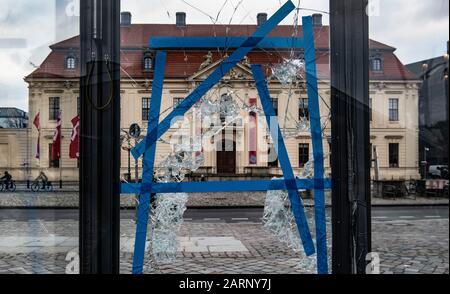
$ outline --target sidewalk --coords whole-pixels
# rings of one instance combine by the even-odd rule
[[[300,254],[295,252],[271,234],[264,230],[261,223],[244,222],[240,223],[208,222],[199,222],[187,221],[183,223],[179,237],[180,245],[176,260],[171,263],[160,263],[156,269],[146,268],[145,273],[183,274],[199,274],[203,273],[226,274],[294,274],[307,273],[307,260]],[[71,261],[68,257],[69,252],[78,252],[78,222],[73,220],[43,221],[32,220],[28,221],[0,221],[0,274],[13,273],[52,273],[65,274]],[[372,245],[373,251],[379,255],[381,274],[419,274],[448,274],[449,268],[448,241],[448,220],[373,221],[373,241]],[[135,223],[128,219],[121,219],[121,250],[120,254],[121,272],[125,274],[131,273],[135,232]],[[327,227],[329,247],[331,244],[331,229],[329,221]],[[150,260],[148,251],[144,262],[148,265]],[[311,222],[311,231],[314,236],[314,222]]]
[[[49,193],[43,192],[17,192],[15,193],[0,193],[0,208],[78,208],[79,198],[78,192],[53,192]],[[263,207],[265,202],[265,192],[243,192],[241,193],[194,193],[189,195],[188,207]],[[425,197],[419,197],[397,198],[393,199],[372,197],[372,206],[424,206],[449,205],[449,198]],[[135,206],[134,195],[122,195],[121,200],[122,207],[131,208]],[[312,199],[304,199],[305,206],[314,206],[314,200]],[[331,194],[327,191],[326,202],[326,206],[331,206]]]

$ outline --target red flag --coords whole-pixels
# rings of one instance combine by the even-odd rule
[[[58,160],[60,159],[61,147],[61,123],[62,125],[61,119],[61,115],[59,112],[57,122],[57,126],[54,134],[52,148],[52,159],[54,160]]]
[[[38,138],[37,142],[36,153],[35,157],[36,159],[40,159],[40,125],[40,111],[36,116],[33,122],[34,126],[37,128],[38,132]]]
[[[256,112],[250,112],[249,116],[249,164],[257,164],[257,116]],[[249,104],[251,107],[257,105],[257,99],[255,98],[250,98],[249,100]]]
[[[79,158],[79,135],[80,119],[78,114],[76,117],[71,120],[73,127],[71,136],[70,151],[70,158],[73,159]]]

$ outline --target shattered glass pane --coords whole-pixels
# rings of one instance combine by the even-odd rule
[[[300,262],[295,266],[304,272],[313,274],[317,273],[317,255],[306,256],[300,239],[298,233],[294,215],[292,212],[287,191],[267,191],[263,219],[263,228],[270,233],[277,237],[279,241],[285,244],[300,256]],[[329,239],[327,243],[328,255],[328,262],[331,266],[331,243]],[[313,232],[315,227],[312,218],[308,218],[308,223]],[[306,209],[307,215],[308,213],[308,209]]]
[[[302,118],[297,124],[297,132],[301,133],[304,132],[310,132],[310,123],[307,118]]]
[[[218,103],[215,102],[208,99],[204,99],[204,97],[201,101],[199,108],[201,117],[207,117],[212,115],[218,113],[220,108],[219,107]]]
[[[289,207],[288,191],[267,191],[263,219],[263,227],[269,232],[275,235],[278,239],[296,252],[301,251],[299,238],[296,234],[295,220],[292,212]]]
[[[295,138],[303,134],[304,133],[310,133],[310,123],[306,118],[302,118],[300,121],[296,122],[296,128],[294,129],[283,129],[285,138]]]
[[[299,177],[303,179],[312,179],[314,176],[314,161],[313,157],[310,156],[311,159],[305,164],[301,172]]]
[[[220,99],[214,101],[210,98],[202,98],[200,103],[196,106],[200,111],[198,113],[198,117],[202,118],[206,118],[218,115],[221,117],[226,117],[232,120],[239,115],[241,108],[236,102],[233,98],[233,92],[229,92],[221,96]]]
[[[313,179],[314,177],[314,155],[312,154],[310,154],[310,159],[304,166],[299,176],[300,179]],[[329,154],[329,153],[323,155],[323,159],[325,160],[328,158]],[[326,175],[324,170],[324,173],[323,178],[326,178]]]
[[[287,191],[268,191],[266,195],[266,199],[263,218],[263,228],[278,238],[279,241],[287,245],[292,250],[300,255],[300,262],[297,266],[304,271],[310,273],[314,273],[317,271],[316,262],[316,256],[314,255],[308,257],[304,252],[301,241],[298,235],[294,216],[291,209]]]
[[[232,120],[239,115],[240,109],[239,107],[234,100],[232,96],[232,92],[229,93],[221,96],[219,109],[220,113],[220,117],[223,117],[229,119],[227,120]]]
[[[242,108],[244,111],[248,113],[252,113],[252,112],[257,114],[258,115],[264,115],[264,111],[260,108],[255,105],[249,106],[244,104]]]
[[[200,168],[204,163],[205,158],[203,153],[199,154],[195,151],[193,151],[197,149],[192,149],[193,144],[189,146],[189,149],[183,149],[184,146],[178,145],[175,152],[174,152],[168,156],[161,162],[156,175],[158,182],[179,182],[183,181],[188,173],[194,172]]]
[[[285,85],[289,85],[300,77],[300,73],[303,68],[304,70],[304,64],[305,66],[304,60],[300,59],[286,59],[282,62],[272,67],[272,78],[279,80],[281,84]]]
[[[157,169],[156,179],[160,182],[180,182],[184,180],[187,174],[197,171],[200,167],[204,165],[205,158],[202,149],[202,142],[211,138],[219,134],[228,126],[240,118],[239,114],[242,108],[236,102],[233,98],[231,91],[223,95],[217,101],[213,101],[211,97],[207,98],[203,97],[200,102],[195,105],[196,110],[195,117],[203,123],[202,135],[195,138],[195,140],[184,140],[180,143],[171,143],[173,150],[171,154],[164,158]],[[218,118],[222,119],[217,123]],[[190,126],[184,126],[186,129]]]
[[[205,163],[205,156],[202,151],[202,143],[216,136],[238,119],[241,112],[255,113],[264,117],[264,111],[255,105],[246,105],[247,98],[243,99],[235,92],[227,89],[226,94],[220,95],[223,85],[217,90],[212,91],[195,104],[194,119],[202,121],[201,135],[196,134],[196,139],[185,142],[172,144],[172,152],[161,163],[157,171],[157,182],[182,182],[189,173],[197,171]],[[181,225],[187,199],[187,194],[169,194],[159,198],[151,218],[154,225],[152,244],[152,252],[156,262],[170,262],[175,259],[178,247],[177,236]],[[300,256],[299,268],[306,272],[315,273],[317,269],[316,264],[316,255],[307,257],[304,253],[302,244],[299,237],[294,216],[291,210],[287,191],[268,191],[264,210],[263,225],[266,230],[275,236]],[[272,79],[277,79],[283,86],[298,87],[298,83],[305,68],[305,63],[303,59],[292,55],[290,59],[285,59],[279,64],[272,67]],[[297,137],[303,133],[310,132],[310,123],[307,117],[293,118],[288,116],[289,101],[295,94],[289,88],[289,95],[285,113],[284,133],[285,137]],[[314,178],[314,160],[310,160],[301,171],[300,178]],[[287,124],[288,119],[292,124]],[[285,127],[289,125],[289,130]]]
[[[178,237],[183,221],[183,215],[186,210],[186,204],[188,200],[188,195],[185,193],[178,193],[176,194],[168,194],[160,195],[158,194],[151,213],[152,232],[153,236],[151,246],[153,258],[156,263],[169,263],[175,261],[179,245],[178,241]]]

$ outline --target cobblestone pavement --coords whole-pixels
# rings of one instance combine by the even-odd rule
[[[229,223],[213,221],[193,222],[184,222],[181,234],[185,241],[191,238],[214,240],[227,240],[245,246],[232,247],[240,249],[206,250],[190,250],[179,252],[177,260],[171,264],[160,264],[157,270],[146,269],[146,273],[179,273],[200,274],[217,273],[236,274],[245,273],[266,274],[289,273],[287,274],[306,273],[298,267],[300,256],[293,252],[271,235],[265,232],[260,223]],[[447,219],[373,221],[373,251],[379,253],[382,274],[405,274],[422,273],[449,274],[449,223]],[[51,273],[64,273],[71,268],[71,262],[65,260],[68,253],[77,249],[78,222],[70,220],[46,221],[35,220],[31,221],[0,221],[0,274]],[[123,219],[121,223],[121,272],[126,274],[131,272],[133,236],[135,227],[132,220]]]

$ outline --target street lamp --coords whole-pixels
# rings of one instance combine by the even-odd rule
[[[135,145],[136,147],[139,142],[139,140],[141,133],[141,127],[136,123],[135,123],[131,125],[128,132],[129,136],[135,140]],[[139,176],[138,172],[139,168],[139,164],[138,159],[135,159],[135,180],[137,184],[139,181]],[[130,177],[131,179],[131,175],[130,173]]]
[[[426,181],[427,177],[427,164],[428,166],[427,159],[427,152],[430,151],[430,148],[426,147],[424,147],[424,177]]]
[[[122,146],[122,150],[127,151],[128,157],[128,168],[127,179],[125,179],[129,182],[131,182],[131,155],[130,155],[132,147],[131,144],[131,137],[128,131],[123,129],[121,131],[125,134],[125,138],[124,136],[121,146],[123,144],[126,139],[127,145],[128,146]]]
[[[141,129],[139,125],[137,124],[132,124],[128,130],[124,129],[120,129],[125,135],[121,143],[121,145],[123,144],[126,139],[127,143],[127,146],[123,146],[122,149],[128,152],[128,177],[127,181],[131,183],[131,149],[132,151],[133,147],[131,144],[131,140],[134,139],[135,143],[135,147],[139,142],[139,138],[141,133]],[[135,163],[135,178],[137,184],[139,180],[138,169],[138,161],[136,158]]]

